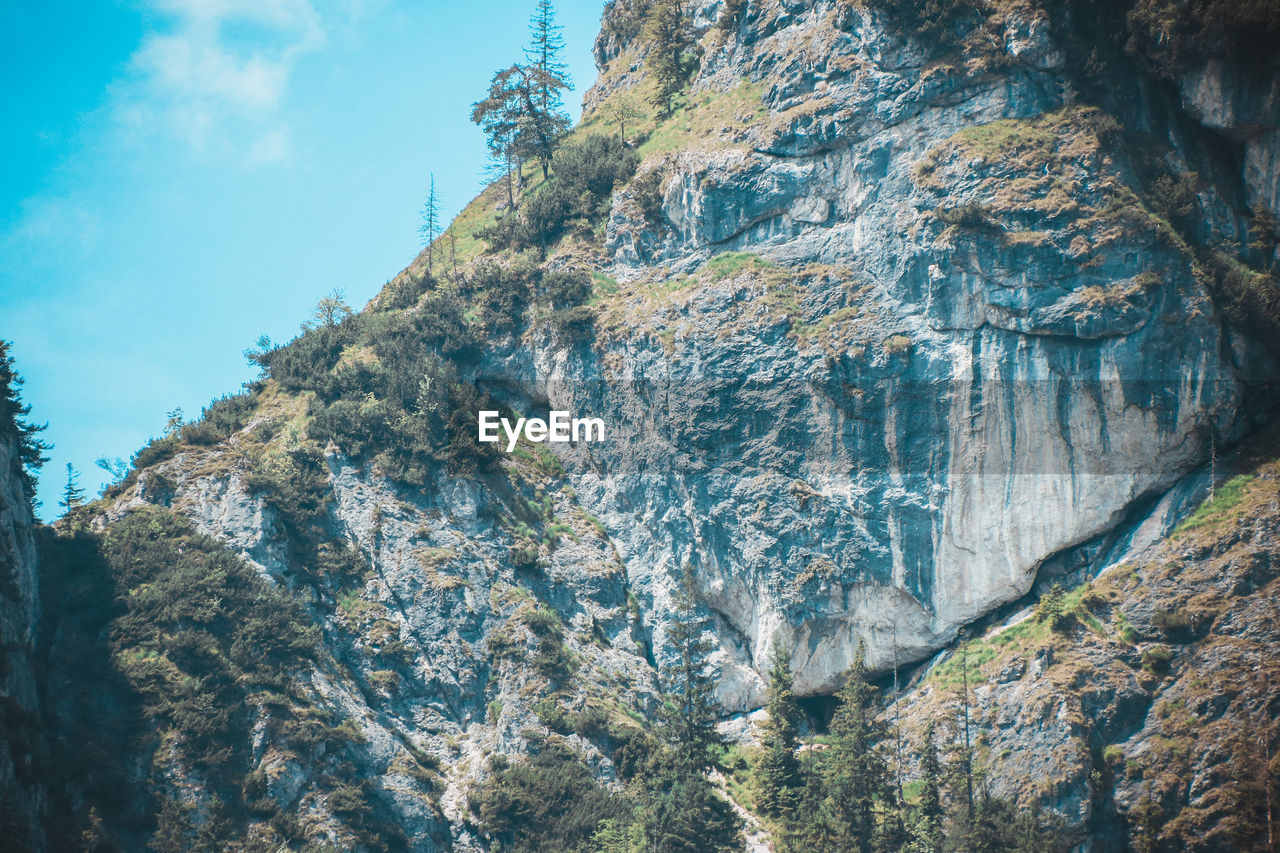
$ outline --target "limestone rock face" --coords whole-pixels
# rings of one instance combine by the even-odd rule
[[[1214,57],[1184,74],[1178,80],[1183,106],[1203,125],[1221,133],[1243,148],[1243,179],[1250,205],[1263,205],[1273,213],[1280,212],[1280,80],[1276,76],[1251,72],[1225,57]]]
[[[46,796],[38,765],[42,738],[39,696],[33,664],[36,634],[41,609],[33,521],[22,482],[14,473],[19,470],[17,442],[0,434],[0,656],[0,729],[6,734],[0,741],[0,836],[16,848],[42,852],[46,848],[42,823]]]
[[[1075,101],[1061,50],[1041,17],[1007,19],[1003,61],[975,70],[933,63],[865,8],[819,3],[749,3],[736,28],[708,35],[686,123],[703,111],[723,127],[668,154],[661,166],[662,223],[639,219],[626,192],[618,193],[606,240],[623,284],[650,281],[656,268],[693,272],[700,285],[654,309],[637,301],[626,313],[629,329],[594,352],[519,351],[487,371],[524,380],[530,396],[607,419],[612,437],[569,466],[580,500],[606,524],[648,609],[659,651],[671,573],[688,562],[696,567],[708,605],[721,617],[726,707],[743,711],[761,703],[763,656],[775,634],[793,643],[800,692],[830,692],[861,641],[874,668],[918,658],[950,640],[964,624],[1027,592],[1043,562],[1114,527],[1136,500],[1159,493],[1207,456],[1209,441],[1229,442],[1249,426],[1239,413],[1249,383],[1267,375],[1266,359],[1225,328],[1190,253],[1145,204],[1138,171],[1111,118]],[[1273,92],[1238,89],[1228,70],[1215,65],[1183,85],[1183,101],[1200,124],[1261,139],[1274,132]],[[1170,139],[1171,170],[1208,175],[1218,168],[1207,139],[1159,117],[1167,105],[1150,104],[1128,119]],[[1207,184],[1195,202],[1205,218],[1240,230],[1243,216],[1231,188]],[[757,254],[786,271],[696,276],[724,251]],[[757,97],[761,113],[745,125],[717,105]],[[613,44],[599,59],[623,56],[626,45]]]
[[[517,639],[533,598],[512,596],[518,574],[510,555],[514,540],[497,527],[498,501],[492,492],[471,479],[454,480],[430,491],[410,490],[375,475],[333,450],[326,457],[330,501],[326,523],[328,539],[355,547],[370,569],[356,589],[306,586],[299,574],[310,569],[290,555],[285,523],[251,484],[251,471],[241,463],[213,465],[225,450],[184,453],[154,468],[152,475],[171,483],[168,504],[206,533],[224,541],[272,581],[312,598],[311,611],[322,631],[324,649],[335,663],[304,674],[306,702],[333,715],[331,725],[351,727],[361,736],[356,765],[413,850],[483,850],[470,828],[467,794],[486,771],[489,754],[518,754],[526,749],[524,731],[544,725],[532,700],[545,685],[524,666],[512,665],[502,648]],[[653,707],[659,694],[652,667],[638,641],[642,627],[629,610],[624,569],[607,539],[578,514],[573,528],[555,541],[540,578],[522,574],[522,582],[554,606],[580,682],[608,686],[630,706]],[[335,840],[344,837],[314,783],[326,768],[301,761],[291,743],[258,739],[252,744],[253,769],[270,779],[271,794],[287,812],[305,813]],[[611,761],[586,739],[574,737],[603,779],[613,776]],[[110,514],[124,513],[142,501],[147,477],[115,501]],[[601,699],[598,690],[582,689],[573,712]],[[440,768],[427,782],[417,764],[424,754]],[[575,517],[567,495],[552,496],[560,515]]]

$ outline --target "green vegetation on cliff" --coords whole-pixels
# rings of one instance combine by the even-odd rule
[[[30,407],[22,403],[20,391],[22,380],[16,371],[9,351],[10,343],[0,340],[0,438],[14,442],[17,452],[12,458],[12,469],[7,474],[21,484],[28,503],[34,500],[37,471],[48,460],[42,455],[49,448],[37,435],[45,428],[25,420],[30,413]]]
[[[85,842],[100,849],[129,849],[139,833],[154,834],[150,847],[157,850],[221,850],[234,839],[246,840],[251,824],[257,843],[291,843],[307,837],[303,828],[270,793],[253,769],[257,762],[249,753],[255,727],[274,743],[299,752],[306,760],[332,764],[331,797],[355,796],[343,812],[353,831],[377,848],[395,840],[379,822],[367,792],[343,793],[350,780],[341,767],[353,732],[333,725],[295,675],[320,660],[319,633],[307,612],[288,594],[270,585],[222,544],[194,532],[188,522],[163,509],[145,506],[114,522],[102,536],[83,531],[81,514],[69,519],[67,531],[41,530],[40,553],[47,617],[43,641],[50,680],[61,688],[49,698],[61,732],[53,751],[55,800],[49,828],[57,847],[70,846],[82,831]],[[132,755],[148,756],[146,796],[141,799],[125,776]],[[177,769],[203,787],[202,796],[194,799],[170,778]]]

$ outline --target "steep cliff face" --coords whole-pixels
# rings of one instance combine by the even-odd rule
[[[725,628],[723,702],[734,710],[760,704],[762,655],[774,635],[793,643],[801,691],[830,691],[862,641],[875,668],[918,657],[953,638],[960,626],[1027,591],[1043,561],[1114,528],[1135,501],[1162,491],[1207,456],[1210,442],[1229,443],[1249,427],[1241,406],[1249,383],[1269,376],[1266,355],[1224,324],[1194,250],[1151,199],[1130,138],[1140,133],[1157,153],[1164,174],[1203,176],[1190,198],[1195,218],[1243,241],[1246,203],[1268,195],[1249,153],[1237,164],[1160,87],[1136,85],[1125,127],[1099,107],[1083,105],[1045,11],[1015,5],[986,25],[1003,38],[990,53],[966,63],[902,36],[875,10],[842,3],[746,4],[733,26],[709,28],[686,108],[652,135],[640,175],[656,173],[661,214],[641,213],[640,180],[616,194],[605,237],[606,267],[622,285],[603,301],[601,334],[593,348],[567,351],[539,338],[479,372],[523,383],[527,399],[607,417],[617,438],[568,468],[575,490],[613,535],[662,646],[662,613],[672,570],[692,561]],[[605,114],[610,98],[624,97],[642,60],[638,49],[607,24],[597,54],[608,63],[587,102]],[[1267,128],[1266,98],[1233,89],[1217,109],[1254,116]],[[723,253],[745,251],[765,259],[742,264]],[[719,6],[706,5],[694,19],[714,20]]]
[[[23,478],[18,435],[14,424],[0,423],[0,733],[0,836],[4,849],[44,850],[42,826],[45,798],[40,757],[43,738],[38,691],[33,664],[36,631],[41,609],[32,514]],[[3,390],[7,399],[9,390],[7,381]],[[3,369],[8,374],[7,356]]]
[[[1154,546],[1204,494],[1204,479],[1182,478],[1265,420],[1274,364],[1253,330],[1273,285],[1221,247],[1248,244],[1251,207],[1275,207],[1275,77],[1214,59],[1165,79],[1119,50],[1099,61],[1115,92],[1086,99],[1079,44],[1057,5],[994,4],[989,17],[959,16],[937,45],[912,36],[882,4],[767,2],[693,4],[701,63],[676,111],[638,121],[638,172],[615,190],[600,229],[582,228],[551,246],[544,271],[589,268],[595,285],[568,332],[542,304],[479,305],[485,276],[516,282],[529,260],[485,248],[476,226],[504,213],[496,187],[482,195],[455,224],[466,251],[452,278],[427,276],[425,253],[355,320],[304,334],[224,422],[216,415],[145,450],[136,471],[85,518],[110,544],[144,519],[168,532],[178,556],[194,541],[163,518],[185,518],[304,606],[318,644],[264,684],[239,671],[233,773],[219,763],[215,785],[186,759],[184,718],[165,705],[153,737],[132,742],[130,772],[176,805],[160,827],[179,840],[223,820],[233,836],[290,844],[306,839],[359,847],[484,848],[468,798],[492,754],[520,754],[548,731],[563,733],[600,779],[612,781],[619,734],[648,725],[663,693],[678,578],[691,567],[699,602],[713,618],[718,703],[728,717],[760,708],[771,641],[791,646],[797,693],[832,694],[861,644],[878,672],[930,658],[968,625],[1027,595],[1040,575],[1085,578]],[[1140,795],[1125,781],[1107,806],[1091,780],[1102,750],[1131,736],[1165,689],[1140,673],[1142,647],[1116,642],[1071,653],[1116,676],[1094,692],[1040,677],[1041,655],[977,697],[980,714],[1028,756],[1000,785],[1041,774],[1059,781],[1040,793],[1083,839]],[[402,409],[357,383],[456,320],[479,336],[450,376],[527,416],[558,408],[606,422],[605,442],[531,445],[458,469],[422,452],[391,475],[375,429],[421,429],[451,385],[426,355],[410,364]],[[596,53],[602,69],[578,135],[616,132],[609,106],[650,94],[638,2],[609,3]],[[175,652],[142,644],[110,650],[142,697],[185,685]],[[1144,598],[1112,576],[1107,618],[1146,626]],[[931,675],[900,706],[949,713]],[[117,606],[134,606],[125,568],[111,564]],[[212,789],[247,805],[221,813],[199,791]],[[108,831],[135,841],[150,831],[142,824]],[[1053,718],[1046,686],[1068,690]],[[1266,242],[1244,258],[1265,268]]]

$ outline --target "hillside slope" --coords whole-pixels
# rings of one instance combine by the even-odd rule
[[[511,756],[572,756],[588,779],[551,764],[573,799],[631,776],[659,721],[684,627],[706,618],[717,710],[742,738],[766,698],[770,645],[790,646],[796,692],[819,709],[859,654],[881,676],[952,647],[963,630],[1065,582],[1099,577],[1071,623],[1056,633],[1033,621],[975,642],[972,706],[993,789],[1055,809],[1073,843],[1116,850],[1155,832],[1211,850],[1229,808],[1222,768],[1244,753],[1227,745],[1197,764],[1186,725],[1221,729],[1276,713],[1265,661],[1233,696],[1196,671],[1239,676],[1246,656],[1275,646],[1263,613],[1274,587],[1270,461],[1192,532],[1173,532],[1207,490],[1201,465],[1271,421],[1275,404],[1277,75],[1230,26],[1159,50],[1160,4],[941,2],[928,22],[904,3],[771,0],[690,4],[699,61],[670,115],[652,108],[643,0],[607,4],[584,122],[562,142],[547,178],[527,165],[514,212],[496,183],[361,313],[323,317],[290,343],[258,353],[264,378],[140,451],[130,476],[43,537],[45,696],[56,759],[54,839],[126,848],[497,849],[483,793]],[[532,416],[559,409],[605,421],[606,441],[499,448],[474,441],[480,408]],[[885,712],[949,725],[954,706],[954,651]],[[555,184],[574,182],[583,206],[522,243],[515,235]],[[621,145],[615,108],[628,98],[640,111]]]

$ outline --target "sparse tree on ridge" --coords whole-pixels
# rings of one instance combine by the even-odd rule
[[[185,420],[185,416],[182,407],[174,407],[176,408],[166,413],[166,422],[164,432],[165,436],[175,435],[183,427]]]
[[[277,347],[266,333],[260,335],[253,346],[246,348],[243,352],[243,356],[250,365],[258,366],[259,371],[259,378],[265,376],[268,370],[270,355]]]
[[[562,112],[560,90],[573,88],[566,65],[561,58],[561,53],[565,46],[561,28],[555,21],[555,12],[550,0],[539,0],[530,21],[531,42],[525,53],[528,64],[541,72],[536,93],[537,107],[546,113]]]
[[[619,140],[626,146],[626,123],[637,121],[645,116],[644,111],[640,109],[635,97],[629,92],[620,92],[607,100],[600,108],[600,112],[619,126]]]
[[[433,172],[430,176],[430,185],[428,197],[422,211],[422,222],[419,232],[423,244],[427,251],[427,268],[429,275],[432,271],[433,258],[435,251],[434,244],[440,233],[440,215],[438,202],[434,185],[434,176]]]
[[[79,473],[70,462],[66,464],[67,479],[59,505],[67,512],[74,510],[84,503],[84,490],[78,485]]]
[[[95,460],[96,466],[106,472],[111,478],[111,482],[118,482],[122,480],[127,476],[129,469],[129,464],[123,459],[119,457],[110,457],[102,456]]]
[[[39,504],[35,499],[36,483],[36,472],[48,459],[43,454],[51,447],[36,436],[47,427],[30,423],[25,419],[30,413],[30,407],[22,402],[19,390],[23,380],[14,369],[13,361],[9,353],[10,342],[0,340],[0,433],[7,432],[16,440],[18,452],[17,463],[17,473],[29,506],[33,509]]]
[[[538,161],[546,178],[555,145],[569,128],[570,120],[558,103],[558,99],[543,94],[568,86],[561,77],[539,66],[515,64],[494,73],[487,96],[473,105],[471,119],[485,131],[492,157],[509,170],[528,158]]]
[[[508,210],[513,209],[515,204],[513,181],[513,175],[518,177],[520,164],[516,152],[515,138],[519,124],[518,100],[505,82],[502,71],[498,71],[492,78],[487,96],[473,105],[471,120],[482,128],[487,137],[486,141],[490,154],[489,171],[502,175],[506,188]]]
[[[335,288],[326,296],[321,299],[313,311],[312,319],[325,328],[334,328],[354,313],[351,308],[344,300],[345,293],[340,289]]]

